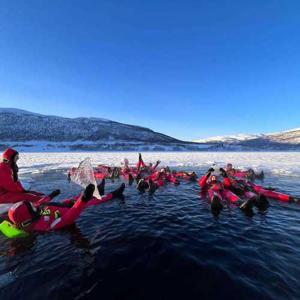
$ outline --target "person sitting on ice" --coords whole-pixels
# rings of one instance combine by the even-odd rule
[[[123,192],[125,187],[124,183],[116,190],[104,196],[104,185],[105,181],[103,180],[101,184],[97,187],[99,192],[102,196],[100,200],[92,196],[95,190],[95,185],[90,184],[85,188],[84,192],[80,195],[71,199],[67,199],[61,202],[56,203],[47,201],[41,202],[37,205],[28,201],[23,201],[16,203],[9,209],[8,216],[11,222],[21,229],[27,232],[39,231],[42,232],[60,229],[69,225],[73,224],[80,215],[84,209],[90,206],[94,206],[115,198],[123,198]]]
[[[26,200],[34,202],[38,201],[47,196],[41,193],[32,191],[26,191],[19,180],[18,175],[19,168],[18,167],[17,162],[19,158],[19,154],[15,149],[7,148],[2,155],[2,161],[0,164],[0,204],[7,203],[14,203],[22,200]]]

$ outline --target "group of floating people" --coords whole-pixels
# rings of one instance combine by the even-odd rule
[[[200,179],[194,171],[178,171],[165,167],[158,169],[161,162],[145,164],[140,153],[136,166],[131,166],[126,158],[120,167],[101,165],[94,168],[94,177],[101,180],[100,184],[89,183],[81,194],[58,202],[51,201],[60,194],[60,190],[55,190],[48,195],[25,189],[19,180],[17,162],[20,154],[15,150],[10,148],[4,151],[0,165],[0,204],[13,203],[6,216],[8,222],[16,228],[26,232],[43,231],[49,231],[63,228],[74,223],[84,209],[117,198],[124,198],[125,183],[121,184],[117,189],[105,195],[105,180],[121,178],[130,185],[136,183],[136,187],[139,192],[153,194],[160,188],[168,184],[179,185],[181,181],[198,182],[200,188],[201,198],[207,198],[213,211],[218,213],[226,205],[234,204],[242,210],[248,212],[255,206],[260,209],[267,207],[269,198],[287,202],[299,202],[298,198],[281,193],[254,183],[254,179],[262,179],[264,176],[263,172],[257,174],[251,169],[246,171],[234,169],[230,163],[224,168],[220,168],[215,165],[208,170]],[[71,181],[78,168],[71,168],[68,173],[68,180]],[[96,188],[100,198],[94,196]]]

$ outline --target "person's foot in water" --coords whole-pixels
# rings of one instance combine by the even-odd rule
[[[113,174],[114,178],[119,178],[120,177],[119,170],[116,166],[113,171]]]
[[[81,200],[84,202],[88,202],[93,196],[94,190],[95,192],[95,185],[93,184],[89,184],[85,189],[83,193],[82,192]]]
[[[137,185],[137,187],[136,187],[139,192],[143,193],[145,192],[145,188],[146,188],[144,179],[140,179]]]
[[[139,174],[137,174],[136,178],[136,182],[138,185],[139,182],[142,178],[143,177]]]
[[[59,195],[61,193],[60,189],[59,189],[52,191],[48,196],[50,199],[52,199]]]
[[[269,205],[269,201],[268,203],[267,197],[266,197],[263,195],[259,195],[259,196],[256,200],[254,204],[255,204],[256,207],[260,209],[264,209],[268,207]]]
[[[196,181],[197,180],[197,176],[195,172],[192,172],[190,175],[190,181]]]
[[[124,197],[123,193],[125,188],[125,185],[126,184],[122,183],[119,188],[118,188],[110,194],[114,195],[113,196],[113,198],[119,198],[123,199]]]
[[[149,186],[148,191],[150,195],[151,195],[155,193],[157,187],[155,183],[153,182],[151,178],[149,180]]]
[[[253,199],[251,198],[249,199],[248,199],[243,203],[240,205],[240,209],[247,212],[251,211],[253,207]]]
[[[214,195],[214,196],[211,202],[211,209],[214,210],[222,210],[223,206],[220,199],[217,195]]]
[[[105,179],[102,179],[101,183],[97,185],[97,186],[100,196],[103,196],[105,193]]]
[[[130,187],[134,181],[134,176],[133,178],[132,174],[129,174],[128,179],[128,183]]]

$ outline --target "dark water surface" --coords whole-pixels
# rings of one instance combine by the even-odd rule
[[[300,299],[300,293],[300,205],[280,203],[275,200],[271,201],[268,210],[264,212],[255,211],[254,216],[247,216],[235,207],[226,207],[217,218],[212,215],[208,203],[200,198],[197,184],[185,182],[177,187],[171,185],[161,189],[153,196],[139,195],[134,187],[127,187],[125,200],[118,199],[86,210],[72,227],[62,231],[36,235],[24,239],[8,240],[0,235],[0,299],[133,299]],[[37,175],[33,175],[32,189],[48,192],[56,188],[62,188],[60,199],[79,193],[80,188],[73,184],[67,184],[64,172],[60,171]],[[276,186],[280,190],[300,196],[298,177],[268,177],[263,184]],[[111,183],[107,181],[107,190],[114,188],[121,182]]]

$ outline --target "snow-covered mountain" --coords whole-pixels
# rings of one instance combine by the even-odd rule
[[[242,141],[245,141],[258,138],[259,137],[263,135],[245,134],[236,134],[238,135],[219,136],[211,137],[197,140],[194,142],[201,143],[226,143],[231,144],[238,143]]]
[[[249,150],[253,151],[266,150],[300,150],[300,128],[298,128],[285,131],[268,134],[242,134],[227,136],[220,136],[209,138],[201,139],[194,142],[214,144],[214,149],[219,150]]]
[[[67,118],[55,116],[48,116],[17,109],[7,108],[0,108],[0,148],[4,148],[8,146],[29,150],[97,150],[140,150],[144,151],[151,150],[157,151],[172,150],[198,150],[208,146],[189,142],[184,142],[160,133],[151,130],[147,128],[124,124],[104,119],[96,118]]]
[[[143,127],[124,124],[105,119],[97,118],[67,118],[55,116],[51,116],[34,113],[23,110],[10,108],[0,108],[0,150],[8,146],[16,148],[23,151],[39,151],[43,150],[50,151],[67,151],[90,150],[101,151],[105,150],[110,151],[193,151],[207,150],[220,151],[258,151],[273,150],[277,151],[294,150],[300,151],[300,128],[269,134],[243,134],[224,136],[220,136],[189,142],[181,141],[166,135],[151,130]]]

